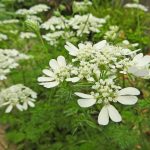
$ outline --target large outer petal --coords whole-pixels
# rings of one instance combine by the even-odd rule
[[[55,59],[51,59],[49,63],[50,67],[55,71],[59,71],[60,68],[59,67],[58,63]]]
[[[55,78],[47,77],[38,77],[38,82],[44,82],[53,81],[54,79]]]
[[[120,95],[140,95],[140,91],[137,89],[133,87],[129,87],[122,89],[117,93]]]
[[[120,103],[126,105],[134,105],[138,100],[139,99],[135,96],[119,96],[116,100]]]
[[[56,76],[55,75],[53,72],[48,69],[44,69],[43,72],[45,75],[52,77]]]
[[[98,123],[101,125],[107,125],[109,122],[109,116],[107,106],[103,106],[103,107],[100,112],[98,116]]]
[[[65,67],[66,65],[66,61],[64,57],[62,56],[58,56],[57,59],[57,61],[60,67]]]
[[[80,107],[84,107],[84,108],[92,106],[96,103],[96,99],[78,99],[78,101],[77,101]]]
[[[122,120],[121,116],[115,107],[109,104],[108,107],[107,105],[109,115],[112,121],[116,122],[120,122]]]
[[[93,47],[99,50],[100,50],[106,46],[107,42],[106,40],[103,40],[95,44],[94,45]]]
[[[86,99],[90,98],[88,99],[94,99],[94,97],[92,95],[88,94],[81,93],[79,92],[75,92],[75,96],[76,95],[82,98],[88,98]]]
[[[68,50],[70,55],[75,56],[76,56],[78,52],[78,48],[74,46],[74,45],[69,42],[66,42],[65,49]]]
[[[39,84],[44,86],[46,88],[52,88],[58,85],[60,83],[56,81],[53,82],[51,82],[39,83]]]

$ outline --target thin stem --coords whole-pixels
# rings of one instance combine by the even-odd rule
[[[90,14],[88,14],[88,16],[86,20],[85,24],[80,34],[80,37],[82,35],[87,24],[90,16]]]
[[[43,46],[46,51],[47,53],[48,51],[47,47],[46,47],[41,35],[40,32],[36,32],[36,33],[40,40]]]

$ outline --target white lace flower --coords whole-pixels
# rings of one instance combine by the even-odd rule
[[[50,19],[42,24],[41,23],[41,28],[45,29],[46,30],[52,30],[53,31],[65,29],[67,27],[66,20],[63,16],[60,17],[52,16]]]
[[[112,121],[116,122],[120,122],[122,119],[119,113],[116,109],[116,108],[109,103],[114,102],[118,102],[125,105],[132,105],[136,103],[138,99],[137,96],[138,95],[140,94],[140,91],[135,88],[131,87],[123,88],[125,89],[118,90],[118,87],[114,85],[112,81],[108,80],[109,81],[105,81],[101,80],[101,84],[97,85],[97,93],[91,92],[91,94],[86,94],[78,92],[74,93],[81,98],[77,100],[79,105],[80,106],[86,108],[94,105],[95,104],[103,103],[104,105],[101,110],[98,116],[98,123],[101,125],[107,125],[109,122],[109,117]]]
[[[36,14],[47,11],[51,8],[50,7],[44,4],[38,4],[34,6],[32,6],[29,10],[34,13],[31,14]]]
[[[92,2],[88,0],[85,0],[80,2],[74,1],[73,4],[73,11],[74,13],[79,12],[87,12],[90,5],[91,7],[92,3]]]
[[[36,34],[31,32],[21,32],[20,35],[21,40],[22,39],[26,39],[35,38],[36,36]]]
[[[143,56],[143,54],[141,53],[139,54],[138,54],[133,58],[132,65],[128,68],[128,72],[131,73],[136,76],[139,77],[145,78],[145,77],[149,76],[150,72],[150,57],[149,55]]]
[[[106,32],[104,36],[104,40],[105,39],[115,40],[117,38],[119,30],[119,27],[117,26],[110,26],[109,29],[110,30]]]
[[[9,24],[19,23],[18,22],[20,21],[17,19],[10,19],[8,20],[4,20],[0,21],[0,25]]]
[[[70,71],[71,67],[70,66],[66,64],[66,61],[64,57],[63,56],[59,56],[58,55],[57,60],[53,59],[51,59],[49,63],[50,67],[49,69],[44,69],[43,72],[45,76],[39,77],[38,80],[39,84],[44,86],[46,88],[51,88],[57,86],[67,78],[70,78]]]
[[[73,29],[77,31],[77,36],[81,36],[83,34],[89,34],[91,32],[97,33],[100,32],[99,28],[103,26],[103,24],[107,23],[106,22],[106,19],[104,18],[98,18],[94,16],[91,14],[86,14],[88,15],[79,16],[81,15],[76,15],[68,21],[68,23]]]
[[[78,57],[83,59],[84,58],[90,57],[94,52],[95,54],[95,51],[99,50],[99,51],[104,48],[107,44],[108,43],[104,40],[102,41],[101,41],[93,45],[91,44],[93,43],[88,42],[85,44],[80,43],[78,46],[78,48],[71,43],[70,42],[66,42],[66,43],[65,47],[67,51],[68,51],[70,55]]]
[[[7,78],[6,76],[9,72],[10,74],[11,69],[15,68],[19,65],[18,62],[20,60],[27,59],[31,58],[30,57],[22,53],[19,53],[17,50],[13,49],[0,49],[0,80],[3,80]]]
[[[43,12],[47,11],[51,8],[50,7],[44,4],[39,4],[34,6],[33,6],[29,9],[20,9],[16,11],[16,14],[21,15],[33,15]]]
[[[46,42],[47,40],[50,45],[57,45],[58,41],[58,39],[64,35],[64,31],[59,31],[52,33],[48,33],[44,35],[42,35],[42,36],[44,40],[45,38]]]
[[[8,38],[8,36],[2,33],[0,33],[0,41],[7,40]]]
[[[126,8],[134,8],[139,9],[146,12],[148,11],[148,8],[141,4],[133,3],[128,3],[123,6]]]
[[[32,20],[36,22],[41,23],[42,21],[43,20],[39,17],[34,15],[27,15],[26,18],[26,20]]]
[[[21,84],[16,84],[18,85],[14,85],[8,88],[1,91],[0,94],[0,107],[8,106],[7,107],[5,111],[6,113],[10,113],[13,109],[15,107],[19,110],[21,111],[26,110],[27,110],[29,106],[32,107],[36,106],[34,105],[34,101],[35,102],[37,97],[37,93],[32,90],[29,88]]]

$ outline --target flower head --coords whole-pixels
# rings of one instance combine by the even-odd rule
[[[38,78],[39,84],[42,85],[47,88],[51,88],[56,86],[60,84],[59,83],[63,82],[65,79],[70,77],[70,71],[71,67],[65,63],[67,62],[66,61],[64,57],[63,56],[59,56],[58,55],[57,60],[53,59],[50,60],[49,64],[50,68],[49,69],[45,69],[43,70],[44,76]]]
[[[7,107],[5,112],[8,113],[10,113],[15,106],[18,110],[22,111],[25,110],[27,110],[29,106],[32,107],[36,106],[34,104],[34,103],[36,100],[37,96],[36,92],[35,92],[29,88],[21,84],[16,84],[18,85],[14,85],[8,88],[1,91],[0,94],[0,107],[8,106]]]

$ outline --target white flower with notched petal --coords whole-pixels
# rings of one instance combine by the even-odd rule
[[[128,72],[133,74],[134,75],[138,77],[140,77],[144,78],[150,75],[150,56],[147,55],[145,56],[144,57],[142,53],[138,54],[133,58],[132,64],[134,65],[132,65],[128,68]]]
[[[48,69],[44,69],[43,72],[45,75],[46,76],[39,77],[38,80],[40,83],[38,84],[42,85],[47,88],[52,88],[59,85],[59,83],[64,81],[65,79],[70,78],[70,72],[71,68],[70,66],[66,64],[66,61],[64,57],[62,56],[58,56],[56,61],[55,59],[50,60],[49,64],[50,66],[50,68]]]
[[[5,111],[6,113],[10,113],[13,109],[15,107],[19,110],[21,111],[29,109],[28,108],[28,106],[33,107],[35,106],[34,103],[35,102],[37,97],[37,93],[35,92],[31,89],[21,84],[16,84],[18,85],[14,85],[8,88],[1,91],[0,94],[0,107],[7,106],[6,110]]]
[[[122,119],[119,113],[115,107],[110,104],[112,102],[118,102],[125,105],[132,105],[136,103],[138,99],[137,96],[138,94],[139,96],[140,92],[138,89],[132,87],[128,87],[123,89],[116,92],[115,90],[116,94],[115,93],[116,97],[113,97],[114,101],[110,96],[114,91],[111,91],[110,94],[105,93],[105,94],[100,92],[100,93],[85,94],[83,93],[77,92],[74,94],[80,97],[80,99],[78,99],[78,102],[79,106],[86,108],[94,105],[95,104],[103,103],[104,105],[101,110],[98,116],[98,123],[101,125],[107,125],[109,122],[109,117],[112,121],[116,122],[120,122]],[[103,86],[104,89],[106,89],[106,87]],[[109,91],[111,90],[107,88],[108,90]],[[106,99],[106,98],[107,97],[107,102],[105,99]],[[108,98],[107,96],[109,96]]]
[[[94,54],[96,50],[100,50],[99,51],[107,45],[107,41],[106,40],[102,40],[104,41],[101,41],[97,43],[92,45],[92,43],[88,42],[86,44],[80,43],[78,46],[78,48],[71,43],[70,42],[66,42],[65,48],[69,53],[70,55],[78,57],[89,57],[93,52]]]

